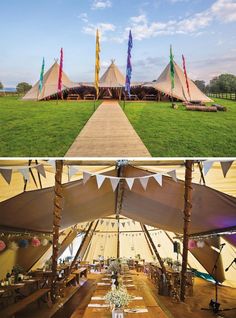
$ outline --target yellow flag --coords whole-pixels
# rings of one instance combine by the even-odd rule
[[[95,86],[97,98],[98,98],[99,94],[99,80],[100,64],[100,48],[99,37],[99,33],[97,29],[96,38],[96,53],[95,70]]]

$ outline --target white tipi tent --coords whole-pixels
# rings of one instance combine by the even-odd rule
[[[23,100],[42,100],[54,95],[58,93],[58,86],[59,66],[57,62],[57,60],[46,73],[45,73],[43,81],[43,85],[41,93],[39,91],[39,81],[37,82],[23,98]],[[63,72],[62,75],[62,90],[64,90],[77,87],[80,85],[79,84],[71,82],[67,75]]]
[[[174,61],[175,79],[175,86],[173,90],[173,97],[179,99],[177,100],[186,101],[194,101],[207,102],[211,102],[213,101],[209,98],[202,92],[200,90],[191,79],[188,79],[189,84],[190,96],[189,96],[186,83],[186,79],[183,71]],[[168,64],[162,73],[157,80],[157,81],[145,84],[144,86],[148,87],[152,87],[161,92],[167,95],[171,96],[172,93],[171,90],[170,64]]]

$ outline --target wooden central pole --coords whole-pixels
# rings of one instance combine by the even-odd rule
[[[184,208],[184,218],[183,239],[183,247],[182,264],[181,279],[180,296],[180,300],[184,302],[185,300],[185,296],[187,277],[187,271],[188,253],[189,231],[191,217],[192,203],[192,173],[194,161],[190,160],[187,160],[185,164],[185,190],[184,201],[185,199]]]
[[[52,302],[55,302],[57,297],[57,265],[59,249],[59,232],[61,220],[62,210],[62,203],[63,199],[62,190],[62,181],[63,161],[61,160],[57,160],[56,163],[55,185],[54,190],[55,194],[54,199],[53,222],[53,236],[52,257],[52,268],[51,289],[51,298]]]

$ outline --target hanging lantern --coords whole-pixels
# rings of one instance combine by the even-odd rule
[[[39,247],[41,244],[40,240],[36,237],[34,237],[33,239],[32,237],[31,244],[33,247]]]
[[[9,247],[12,251],[16,251],[19,247],[17,243],[13,241],[13,243],[12,241],[9,245]]]
[[[196,241],[198,242],[196,243],[198,248],[203,248],[205,246],[205,242],[202,240],[198,240],[200,241]]]
[[[6,246],[5,242],[1,240],[0,241],[0,252],[4,250],[5,250]]]
[[[194,240],[190,239],[188,243],[188,249],[190,250],[196,248],[196,242]]]
[[[29,241],[25,239],[23,239],[19,241],[19,247],[22,248],[27,248],[29,245]]]
[[[41,242],[42,247],[43,246],[47,246],[49,242],[48,239],[44,238]]]

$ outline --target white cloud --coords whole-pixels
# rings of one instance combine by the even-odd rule
[[[83,27],[83,32],[90,35],[95,35],[97,29],[98,29],[101,37],[101,41],[105,41],[107,40],[106,33],[109,32],[114,32],[116,29],[115,25],[114,25],[110,23],[102,23],[94,24],[88,23],[87,25]]]
[[[88,17],[87,13],[82,13],[77,17],[80,19],[85,23],[89,22],[88,21]]]
[[[92,9],[94,10],[99,9],[103,9],[112,7],[112,2],[109,0],[94,0],[92,4]]]
[[[235,0],[218,0],[212,5],[211,10],[212,14],[217,18],[219,19],[224,23],[232,22],[236,21],[236,4]]]

